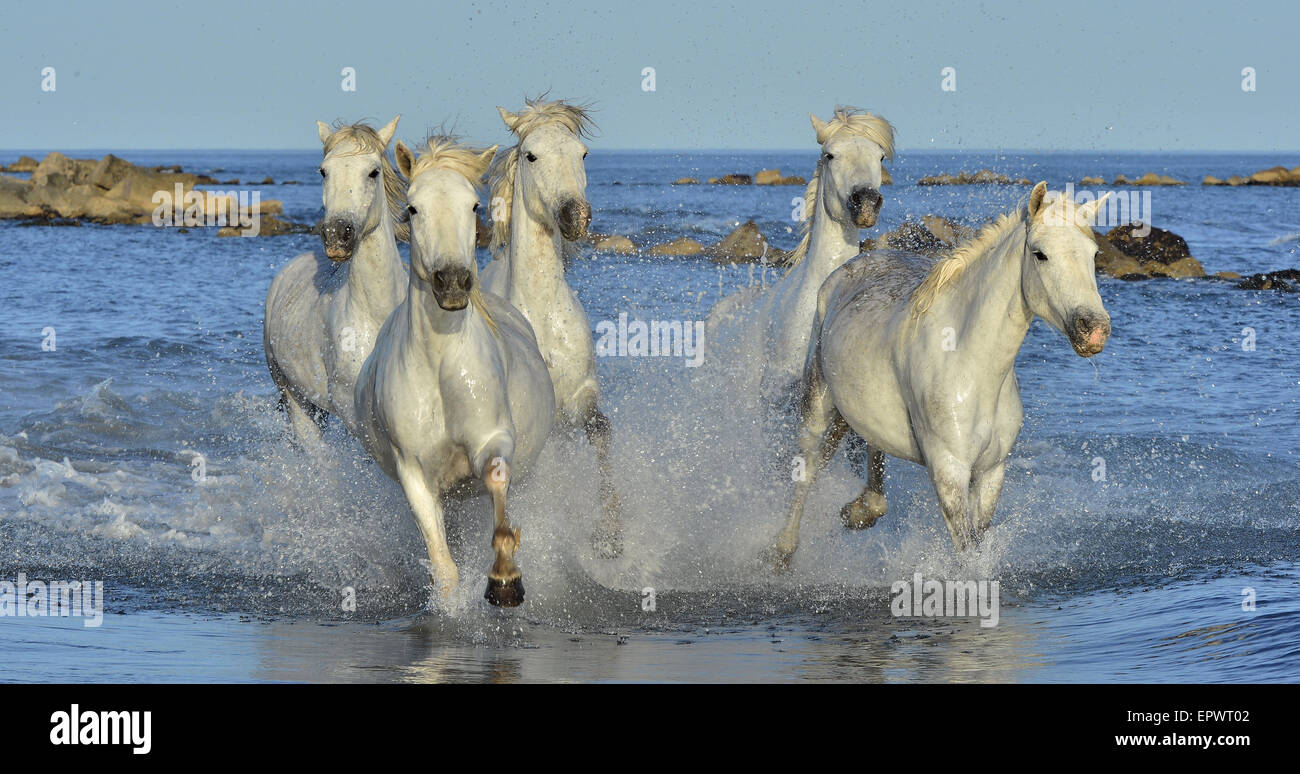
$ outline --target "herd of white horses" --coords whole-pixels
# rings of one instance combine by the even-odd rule
[[[324,250],[297,255],[272,281],[265,303],[265,356],[297,443],[307,449],[322,443],[324,420],[332,413],[403,489],[427,547],[433,579],[447,599],[459,586],[444,523],[446,495],[487,491],[494,509],[493,552],[485,599],[498,606],[520,605],[525,593],[515,556],[521,537],[507,515],[511,480],[534,462],[553,430],[583,431],[598,455],[602,514],[590,539],[603,557],[622,553],[622,514],[609,457],[612,426],[601,409],[592,330],[578,296],[566,280],[566,252],[587,233],[593,210],[586,196],[588,116],[575,104],[537,99],[517,113],[498,108],[517,144],[503,152],[436,135],[414,150],[398,140],[387,159],[399,118],[377,130],[362,123],[334,128],[319,122],[324,215],[318,227]],[[846,528],[868,528],[886,512],[883,478],[885,454],[926,466],[954,545],[961,552],[977,542],[990,523],[1001,489],[1006,460],[1024,419],[1013,362],[1033,319],[1038,316],[1063,333],[1081,357],[1102,351],[1111,329],[1094,280],[1096,245],[1090,225],[1101,201],[1079,205],[1037,183],[1026,202],[938,259],[897,251],[858,252],[860,230],[874,226],[882,206],[882,163],[894,153],[893,128],[879,116],[839,107],[829,122],[811,116],[821,154],[807,192],[803,233],[788,272],[773,285],[748,287],[719,302],[709,317],[710,329],[742,325],[761,335],[762,394],[775,405],[793,398],[800,416],[799,447],[808,473],[797,482],[788,520],[765,556],[775,569],[787,567],[796,551],[804,501],[819,472],[851,429],[869,445],[865,490],[840,512]],[[480,276],[475,256],[481,187],[489,186],[492,259]],[[409,268],[399,256],[398,240],[410,242]]]

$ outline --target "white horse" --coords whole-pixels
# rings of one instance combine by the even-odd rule
[[[710,314],[709,327],[713,331],[724,325],[735,324],[757,328],[762,338],[762,393],[769,402],[779,402],[799,380],[806,357],[819,288],[832,271],[860,253],[859,230],[874,227],[884,201],[880,191],[883,173],[882,163],[894,154],[894,128],[883,118],[851,108],[837,107],[830,122],[809,114],[822,154],[803,198],[802,238],[791,257],[792,268],[772,286],[746,288],[719,302]]]
[[[1063,195],[1046,198],[1046,184],[1040,181],[1031,193],[1027,208],[1004,215],[938,263],[911,253],[884,251],[864,254],[835,271],[822,286],[804,378],[800,446],[807,465],[805,479],[798,483],[789,517],[768,557],[780,568],[788,564],[796,548],[804,501],[818,473],[850,427],[873,447],[927,467],[955,548],[961,552],[981,537],[990,524],[1002,486],[1005,463],[1024,420],[1013,363],[1033,318],[1040,317],[1066,335],[1077,354],[1085,358],[1101,352],[1112,329],[1094,278],[1097,246],[1090,226],[1103,199],[1078,206]]]
[[[298,443],[320,443],[323,421],[332,412],[354,433],[353,387],[361,367],[372,348],[379,329],[405,293],[405,269],[394,239],[407,239],[405,225],[394,226],[394,218],[404,211],[403,184],[387,160],[386,151],[400,116],[377,131],[361,123],[334,130],[318,121],[318,131],[325,157],[318,170],[323,179],[324,217],[319,227],[324,250],[297,255],[273,280],[267,293],[264,322],[264,348],[268,365]]]
[[[535,99],[517,114],[498,107],[501,118],[519,142],[494,160],[490,173],[492,216],[491,248],[494,259],[483,271],[483,286],[516,306],[532,325],[552,380],[560,423],[570,428],[581,427],[598,453],[603,513],[592,542],[604,556],[621,554],[621,511],[609,461],[612,427],[600,407],[592,330],[580,301],[565,279],[566,257],[573,241],[584,238],[593,212],[586,198],[585,158],[588,150],[582,141],[591,126],[584,109],[566,102]]]
[[[479,481],[491,495],[495,511],[494,554],[485,596],[493,605],[514,606],[523,602],[524,588],[514,556],[520,542],[520,531],[511,527],[506,511],[511,476],[534,461],[552,427],[556,410],[550,379],[528,320],[501,298],[479,290],[475,252],[477,188],[497,147],[479,152],[443,136],[430,140],[418,160],[400,140],[395,148],[399,168],[410,181],[408,214],[411,234],[411,262],[407,295],[384,325],[356,384],[355,405],[363,443],[385,472],[401,484],[425,540],[434,575],[446,600],[458,588],[458,571],[447,547],[442,497],[446,491]]]

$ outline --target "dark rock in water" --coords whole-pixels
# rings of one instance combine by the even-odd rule
[[[273,185],[274,181],[269,175],[261,181],[259,185]]]
[[[1005,175],[995,173],[987,169],[982,169],[974,173],[962,172],[955,175],[946,173],[923,177],[918,180],[917,185],[927,186],[940,185],[970,185],[975,184],[1022,185],[1031,185],[1031,181],[1025,178],[1013,179]]]
[[[1115,227],[1105,235],[1105,239],[1122,253],[1136,260],[1146,274],[1174,277],[1202,277],[1206,275],[1200,263],[1191,255],[1186,242],[1182,237],[1166,230],[1138,223]],[[1150,231],[1144,235],[1138,234],[1139,231]]]
[[[719,263],[738,263],[765,260],[769,263],[779,264],[784,261],[785,253],[772,247],[766,237],[761,233],[753,220],[748,220],[724,238],[709,248],[707,252],[712,260]]]
[[[484,222],[481,215],[476,213],[476,239],[475,243],[477,248],[484,248],[489,246],[491,237],[491,230]]]
[[[732,185],[752,185],[754,181],[752,176],[747,174],[734,173],[715,178],[711,178],[707,181],[711,184]]]
[[[1294,269],[1288,269],[1266,273],[1258,273],[1244,279],[1235,285],[1236,288],[1254,290],[1276,290],[1284,292],[1300,292],[1300,270]]]

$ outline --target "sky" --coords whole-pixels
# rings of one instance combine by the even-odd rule
[[[7,3],[0,17],[0,149],[318,149],[316,121],[369,119],[381,123],[401,112],[400,136],[412,140],[444,125],[479,143],[508,141],[495,106],[518,109],[525,98],[542,92],[592,104],[599,131],[592,145],[610,149],[799,149],[813,143],[807,112],[826,118],[836,104],[859,105],[891,120],[901,149],[1144,150],[1300,150],[1300,1],[1156,3],[1098,0],[1039,2],[836,2],[832,0],[707,2],[512,2],[508,0],[261,3],[238,0],[194,4],[60,2]],[[1254,69],[1255,91],[1242,90],[1247,67]],[[355,90],[345,90],[344,67],[355,71]],[[646,68],[653,68],[653,90],[647,90]]]

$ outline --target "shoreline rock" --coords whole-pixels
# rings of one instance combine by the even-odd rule
[[[181,198],[174,202],[175,212],[205,220],[218,218],[223,213],[238,213],[238,201],[227,192],[195,189],[199,185],[221,185],[211,176],[183,172],[179,165],[142,167],[110,153],[100,159],[74,159],[54,150],[32,168],[30,157],[23,157],[8,168],[31,168],[29,180],[0,175],[0,219],[24,220],[24,225],[62,225],[64,220],[106,225],[152,225],[159,204],[153,199],[160,190],[175,199],[178,190]],[[260,200],[251,214],[259,219],[259,236],[305,232],[309,227],[280,219],[283,209],[279,200]],[[203,222],[196,224],[179,223],[174,225],[208,225]],[[191,193],[201,194],[189,201]],[[204,213],[210,206],[213,213]]]
[[[1289,187],[1300,186],[1300,165],[1289,170],[1281,165],[1258,171],[1248,176],[1234,175],[1222,180],[1207,174],[1202,181],[1202,185],[1213,186],[1270,186]]]
[[[1005,175],[996,173],[987,169],[982,169],[976,172],[961,172],[955,175],[947,173],[922,177],[917,181],[917,185],[931,186],[938,185],[971,185],[986,184],[1009,185],[1032,185],[1032,181],[1025,178],[1013,179]]]

